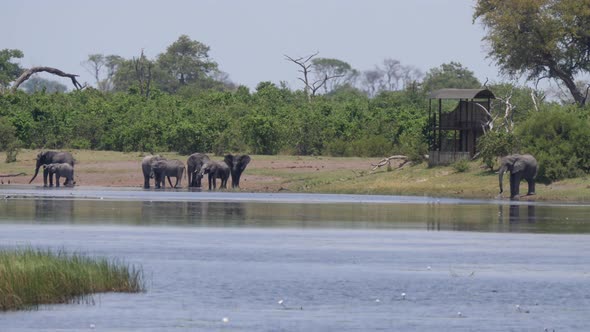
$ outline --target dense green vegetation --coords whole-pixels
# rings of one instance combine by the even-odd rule
[[[28,248],[16,250],[0,250],[0,311],[15,310],[33,308],[42,304],[65,303],[88,300],[91,294],[102,292],[140,292],[144,290],[142,271],[125,265],[102,258],[94,259],[78,254],[69,254],[63,251],[56,252]]]

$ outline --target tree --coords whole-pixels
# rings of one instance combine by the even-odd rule
[[[316,68],[313,58],[319,54],[319,51],[311,55],[297,58],[284,55],[286,59],[298,65],[302,69],[298,70],[304,75],[298,79],[304,83],[304,91],[310,102],[312,97],[314,97],[319,89],[326,85],[328,81],[345,76],[344,73],[335,72],[329,74],[325,65],[325,61],[320,60],[318,63],[323,64],[320,66],[324,71],[323,75],[319,73],[315,73],[313,81],[310,77]],[[328,62],[335,64],[334,59],[329,59]],[[344,65],[343,61],[340,65]]]
[[[316,80],[322,80],[323,78],[330,77],[331,79],[326,81],[324,85],[324,93],[328,93],[338,88],[341,84],[345,84],[350,77],[354,74],[354,69],[346,62],[337,59],[325,58],[314,58],[312,61],[312,65]]]
[[[103,54],[89,54],[87,61],[82,62],[82,66],[84,66],[90,74],[92,74],[95,80],[97,86],[100,90],[100,76],[101,70],[106,63],[106,60]]]
[[[383,89],[384,85],[384,79],[385,75],[384,71],[377,67],[373,70],[368,70],[363,72],[362,77],[362,83],[365,91],[369,97],[375,96],[379,91]]]
[[[63,84],[59,82],[39,77],[35,75],[29,79],[21,85],[23,89],[28,93],[33,93],[39,91],[44,91],[48,93],[53,93],[58,92],[63,93],[67,91],[67,87]]]
[[[3,92],[9,87],[10,83],[20,76],[23,71],[19,64],[10,61],[13,58],[21,58],[24,56],[22,51],[15,49],[4,49],[0,51],[0,92]]]
[[[463,67],[459,62],[451,62],[447,64],[443,64],[439,67],[430,69],[425,78],[423,84],[424,91],[432,91],[444,88],[477,88],[481,87],[481,84],[475,76],[473,72]]]
[[[208,54],[210,49],[207,45],[191,39],[186,35],[181,35],[175,42],[168,47],[165,53],[160,54],[157,58],[157,63],[160,69],[168,75],[172,80],[168,82],[163,82],[160,84],[162,89],[171,92],[175,91],[181,86],[197,82],[201,80],[206,80],[213,72],[217,71],[218,67],[217,63],[210,59]]]
[[[490,46],[489,56],[498,64],[503,72],[513,77],[526,76],[528,80],[554,79],[565,85],[578,105],[583,106],[586,102],[588,89],[584,92],[576,84],[576,76],[588,73],[590,69],[590,0],[478,0],[473,17],[474,22],[479,18],[488,31],[484,39]]]

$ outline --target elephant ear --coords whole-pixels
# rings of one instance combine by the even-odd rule
[[[513,165],[512,171],[513,173],[520,172],[524,171],[524,170],[526,166],[525,162],[522,160],[518,159]]]
[[[230,154],[227,154],[224,158],[224,162],[231,168],[233,168],[234,162],[234,156]]]
[[[238,157],[237,164],[241,170],[244,170],[247,166],[251,160],[250,156],[248,155],[242,155]]]

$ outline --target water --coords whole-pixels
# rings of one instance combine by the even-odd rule
[[[147,279],[147,292],[140,294],[100,294],[94,296],[94,304],[50,305],[33,311],[0,313],[0,331],[200,331],[360,331],[383,330],[416,331],[544,331],[581,331],[590,329],[590,247],[589,206],[498,201],[438,199],[418,197],[250,194],[197,192],[81,189],[47,190],[31,187],[17,190],[5,187],[0,189],[0,247],[34,246],[44,248],[64,248],[93,255],[119,258],[128,263],[142,266]]]

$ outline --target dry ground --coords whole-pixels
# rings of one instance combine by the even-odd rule
[[[252,156],[252,160],[243,174],[241,180],[241,189],[245,191],[258,192],[274,192],[290,188],[290,183],[280,176],[281,173],[300,174],[324,171],[333,172],[331,171],[349,170],[355,172],[370,171],[372,162],[377,162],[373,159],[349,158],[335,158],[280,156]],[[143,183],[143,176],[141,168],[142,153],[124,153],[80,150],[72,152],[77,161],[75,168],[75,179],[77,186],[132,187],[141,187]],[[9,174],[25,172],[26,175],[2,179],[3,183],[20,184],[27,184],[34,173],[36,151],[24,150],[19,154],[17,163],[7,164],[0,164],[0,174]],[[179,159],[186,163],[187,156],[164,153],[163,155],[169,159]],[[42,184],[42,169],[32,184]],[[182,180],[182,186],[187,187],[186,173]],[[221,160],[222,157],[209,155],[215,160]]]

